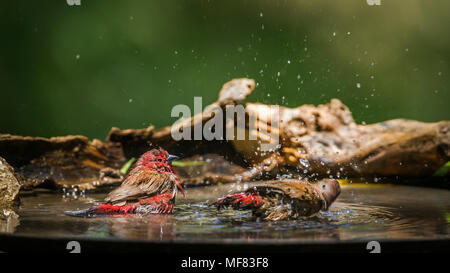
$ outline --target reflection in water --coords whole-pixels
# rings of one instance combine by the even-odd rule
[[[362,187],[344,186],[342,193],[337,202],[327,211],[310,218],[276,222],[261,221],[252,216],[251,212],[227,209],[219,211],[207,205],[209,201],[229,191],[230,187],[226,185],[212,188],[187,189],[188,199],[179,198],[174,215],[160,215],[140,216],[136,215],[94,218],[77,218],[64,215],[62,211],[86,208],[103,199],[106,194],[93,194],[75,198],[71,196],[61,197],[60,195],[44,191],[40,192],[35,196],[22,196],[22,205],[18,212],[20,216],[20,225],[15,228],[2,229],[2,232],[13,232],[23,234],[62,236],[113,237],[132,239],[163,240],[212,240],[227,239],[254,240],[265,239],[288,240],[360,240],[381,239],[428,238],[449,238],[448,212],[450,211],[450,191],[446,190],[400,186],[390,187]]]
[[[109,231],[112,236],[130,239],[135,239],[150,238],[154,240],[171,240],[176,239],[174,227],[175,223],[171,219],[172,216],[168,215],[153,215],[152,217],[131,215],[132,216],[113,217],[105,220]]]
[[[8,209],[4,209],[0,211],[0,232],[12,233],[16,230],[15,229],[19,224],[19,216],[12,210]]]

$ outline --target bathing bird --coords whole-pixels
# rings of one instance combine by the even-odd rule
[[[330,206],[340,194],[340,186],[338,181],[334,179],[325,179],[313,184],[303,180],[297,181],[292,181],[288,180],[282,181],[273,180],[250,184],[246,191],[231,194],[219,199],[211,204],[220,209],[230,207],[237,210],[251,210],[255,216],[259,217],[264,220],[269,220],[274,221],[288,219],[293,219],[304,216],[310,216],[315,214],[322,210],[327,210]]]
[[[118,188],[110,192],[105,199],[105,202],[88,209],[76,211],[66,211],[65,213],[72,216],[91,217],[110,215],[143,214],[168,214],[173,213],[175,200],[178,190],[185,196],[180,180],[173,168],[171,162],[179,157],[170,154],[165,150],[161,148],[155,148],[143,154],[137,161],[135,166],[129,173]]]

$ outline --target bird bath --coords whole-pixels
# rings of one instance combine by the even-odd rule
[[[260,221],[246,211],[220,210],[207,206],[208,202],[228,192],[232,186],[226,185],[211,187],[191,188],[186,190],[187,198],[179,197],[173,215],[126,216],[89,218],[70,217],[64,214],[64,210],[75,210],[89,207],[103,199],[106,193],[97,193],[77,195],[68,193],[60,194],[45,190],[36,190],[31,193],[23,193],[21,197],[22,206],[17,211],[19,218],[16,225],[8,228],[9,236],[49,237],[67,241],[74,238],[80,240],[84,239],[129,241],[187,243],[201,243],[210,242],[222,244],[233,243],[256,243],[261,242],[278,244],[307,243],[312,244],[329,243],[368,242],[374,240],[393,240],[398,241],[439,239],[447,242],[450,238],[450,191],[447,190],[385,184],[370,184],[356,183],[343,186],[341,195],[327,212],[322,212],[313,217],[295,220],[274,222]]]

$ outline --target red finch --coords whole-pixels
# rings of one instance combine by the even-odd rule
[[[137,162],[135,168],[131,170],[127,177],[125,178],[120,187],[110,192],[105,199],[105,203],[85,210],[77,211],[65,211],[66,214],[74,216],[93,217],[101,215],[134,214],[159,214],[172,213],[176,195],[177,195],[178,187],[183,194],[185,196],[178,177],[171,164],[172,160],[177,159],[177,156],[170,155],[163,148],[150,150],[142,155]]]
[[[252,187],[244,192],[232,194],[220,199],[212,204],[220,209],[224,207],[230,207],[241,210],[252,210],[254,215],[266,220],[271,220],[294,219],[303,216],[310,216],[322,210],[327,210],[340,193],[340,186],[338,181],[333,179],[325,179],[315,184],[311,184],[305,181],[268,181],[249,185]]]

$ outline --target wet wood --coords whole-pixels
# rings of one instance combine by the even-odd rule
[[[247,116],[258,113],[258,126],[263,127],[269,132],[278,131],[280,144],[275,151],[263,153],[257,150],[261,142],[268,143],[272,141],[264,132],[256,131],[246,122],[246,135],[258,135],[258,140],[211,140],[188,140],[174,141],[171,135],[172,125],[157,130],[153,127],[141,129],[126,129],[112,128],[105,141],[96,140],[90,141],[84,136],[72,136],[47,138],[0,135],[0,155],[12,166],[23,189],[39,186],[85,190],[96,189],[100,186],[118,185],[123,178],[117,171],[130,157],[137,157],[152,146],[161,146],[170,152],[188,158],[214,154],[221,157],[210,165],[200,168],[196,175],[191,172],[178,168],[187,186],[234,182],[273,178],[285,175],[314,179],[322,177],[369,177],[373,176],[416,177],[429,177],[441,166],[450,160],[450,121],[427,123],[398,119],[367,125],[356,124],[349,109],[338,99],[333,99],[327,104],[317,106],[305,105],[294,108],[280,107],[280,128],[272,128],[270,117],[270,105],[255,103],[246,103]],[[217,101],[205,108],[203,113],[184,120],[178,126],[186,125],[192,128],[199,123],[203,125],[215,116],[215,109],[224,109],[228,105],[238,105],[254,90],[255,84],[254,80],[244,78],[231,80],[222,87]]]
[[[62,188],[74,188],[81,190],[85,190],[94,189],[101,185],[107,185],[121,182],[122,178],[116,171],[126,160],[120,144],[110,143],[104,143],[98,140],[89,141],[86,137],[80,136],[55,137],[53,138],[25,137],[9,135],[0,135],[0,153],[15,169],[15,174],[21,185],[21,189],[30,189],[38,186],[42,186]]]
[[[15,204],[18,200],[18,196],[20,185],[14,173],[14,169],[0,156],[0,219],[2,214],[1,211],[5,209],[9,208]]]
[[[423,177],[430,176],[441,166],[450,160],[450,122],[446,121],[429,123],[399,119],[368,125],[359,125],[355,123],[349,109],[339,100],[333,99],[330,103],[318,106],[306,105],[295,108],[280,107],[280,134],[281,148],[275,153],[267,155],[261,155],[261,159],[271,157],[276,153],[277,167],[292,167],[298,172],[310,177],[323,177],[327,176],[342,177],[377,176]],[[246,148],[250,145],[235,145],[236,150],[248,158],[253,157],[256,164],[263,161],[257,158]],[[259,104],[249,104],[254,111],[264,112],[267,106]]]

